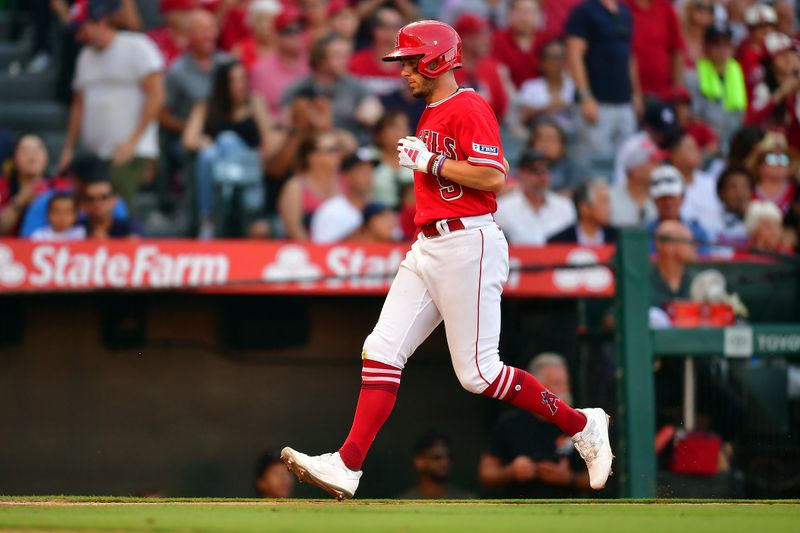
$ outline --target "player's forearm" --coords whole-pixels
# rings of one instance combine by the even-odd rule
[[[441,172],[442,177],[464,186],[479,190],[498,193],[502,190],[505,184],[505,174],[498,169],[491,167],[474,165],[466,161],[459,161],[451,159],[447,159],[444,163]]]

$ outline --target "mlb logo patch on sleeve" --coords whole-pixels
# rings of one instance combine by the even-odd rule
[[[499,147],[497,146],[479,144],[474,142],[473,141],[472,146],[473,151],[478,153],[490,155],[499,155]]]

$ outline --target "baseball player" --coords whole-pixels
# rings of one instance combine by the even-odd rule
[[[443,320],[454,369],[462,386],[470,392],[502,400],[556,424],[572,441],[587,465],[592,488],[603,488],[611,471],[612,455],[608,434],[608,417],[602,409],[573,409],[523,370],[503,365],[498,353],[502,287],[509,273],[508,245],[500,228],[495,224],[496,194],[503,188],[508,167],[502,150],[498,123],[488,103],[472,89],[458,88],[452,70],[461,66],[461,39],[452,27],[439,21],[420,21],[404,26],[397,35],[396,48],[382,59],[402,63],[402,76],[414,96],[428,102],[414,137],[401,138],[397,146],[400,165],[413,169],[417,205],[415,221],[420,231],[393,281],[376,326],[363,345],[362,384],[351,432],[337,452],[313,457],[286,447],[280,457],[300,480],[320,487],[338,499],[353,498],[360,480],[362,463],[376,435],[392,411],[407,359]]]

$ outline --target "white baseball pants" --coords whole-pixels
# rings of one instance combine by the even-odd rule
[[[499,375],[503,367],[498,351],[501,322],[501,292],[509,272],[508,245],[504,235],[489,214],[461,219],[466,229],[448,233],[447,227],[440,225],[440,236],[428,238],[420,234],[400,266],[398,274],[392,284],[374,330],[365,340],[362,357],[403,369],[410,356],[441,322],[445,323],[446,335],[454,370],[463,387],[473,393],[482,393]]]

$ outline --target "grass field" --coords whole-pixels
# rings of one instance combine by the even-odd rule
[[[660,500],[656,501],[496,501],[440,502],[356,500],[352,502],[336,503],[329,500],[299,500],[280,502],[249,500],[193,500],[187,499],[141,500],[130,498],[87,498],[61,497],[13,498],[0,496],[0,531],[121,532],[218,532],[242,533],[270,531],[293,532],[464,532],[481,531],[590,532],[601,531],[649,533],[666,532],[725,532],[800,532],[800,501],[737,502]]]

